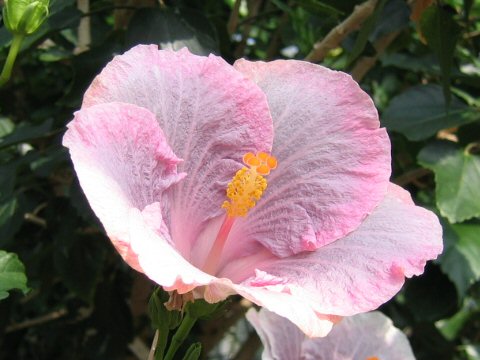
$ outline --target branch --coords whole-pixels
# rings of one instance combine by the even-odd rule
[[[334,28],[320,41],[314,44],[312,51],[307,56],[305,60],[313,62],[319,62],[326,56],[331,49],[338,47],[341,42],[352,32],[358,29],[363,22],[374,12],[378,0],[369,0],[359,5],[356,6],[350,16]]]
[[[216,319],[203,324],[202,335],[200,339],[205,353],[209,353],[220,341],[228,330],[241,319],[252,304],[244,299],[237,303],[233,303],[227,313],[220,319]]]
[[[150,8],[155,7],[157,0],[114,0],[114,30],[125,30],[128,26],[129,23],[135,12],[135,10],[143,8]],[[165,7],[164,1],[160,0],[158,2],[161,9]]]
[[[88,50],[91,43],[91,32],[90,17],[82,17],[78,29],[78,41],[77,46],[74,53],[78,54],[87,50]],[[83,13],[88,13],[90,9],[89,0],[77,0],[77,6],[79,10]]]
[[[38,216],[33,213],[28,213],[28,212],[24,214],[24,220],[28,222],[32,223],[43,228],[47,228],[47,224],[46,220]]]
[[[154,336],[148,357],[148,360],[154,360],[155,356],[155,353],[157,345],[159,334],[159,330],[157,329]]]
[[[373,45],[376,51],[375,55],[371,57],[364,57],[358,60],[351,72],[352,77],[359,83],[368,72],[375,64],[378,59],[384,52],[389,45],[397,38],[401,31],[396,31],[385,35],[376,41],[374,45]],[[423,4],[430,1],[423,1],[417,2],[417,0],[408,0],[407,2],[409,6],[412,10],[412,21],[413,19],[413,13],[416,12],[418,17],[421,17],[420,12],[426,9],[424,8],[418,9]]]
[[[238,45],[234,52],[234,57],[239,58],[243,57],[252,26],[253,25],[247,22],[244,26],[242,34],[242,40]],[[260,0],[248,1],[248,7],[249,19],[257,16],[259,12],[262,1]]]
[[[68,314],[68,311],[65,309],[61,309],[51,313],[32,319],[19,323],[13,324],[5,328],[5,333],[9,333],[13,332],[34,326],[40,325],[44,323],[58,319]]]
[[[240,350],[236,355],[234,359],[235,360],[246,360],[253,359],[257,351],[261,344],[261,342],[258,336],[254,330],[253,332],[251,332],[248,338]]]
[[[240,6],[242,1],[240,0],[236,0],[227,24],[227,30],[229,35],[231,36],[235,31],[238,25],[239,19],[239,14]]]
[[[136,337],[132,342],[127,345],[129,349],[138,360],[142,360],[146,359],[149,355],[149,349],[142,340],[138,337]]]
[[[393,179],[393,183],[403,187],[410,184],[411,183],[418,185],[418,181],[423,177],[429,175],[433,174],[432,173],[431,171],[425,168],[418,168],[408,171],[401,175]]]
[[[383,53],[386,49],[396,38],[400,33],[400,31],[395,31],[384,36],[377,40],[373,46],[375,47],[376,53],[374,56],[363,57],[359,59],[354,67],[351,72],[353,79],[360,82],[367,73],[375,64],[378,59]]]
[[[272,60],[277,53],[279,47],[281,43],[281,34],[284,29],[284,27],[288,24],[289,18],[289,14],[287,13],[283,13],[282,17],[280,19],[278,26],[273,35],[271,39],[270,44],[267,49],[266,54],[266,59],[267,61]]]

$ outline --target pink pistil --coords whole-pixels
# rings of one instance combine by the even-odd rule
[[[223,249],[227,241],[228,236],[233,225],[235,221],[235,217],[230,216],[226,216],[221,226],[214,243],[207,258],[203,267],[203,271],[212,275],[216,273],[220,260]]]

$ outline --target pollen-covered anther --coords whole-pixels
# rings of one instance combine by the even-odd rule
[[[251,208],[255,206],[256,202],[260,199],[267,187],[267,181],[263,176],[269,174],[272,169],[276,168],[277,162],[273,156],[263,152],[259,152],[258,154],[248,153],[243,156],[243,161],[249,168],[244,167],[237,172],[227,187],[227,197],[231,200],[223,202],[222,207],[226,209],[228,216],[246,216]]]

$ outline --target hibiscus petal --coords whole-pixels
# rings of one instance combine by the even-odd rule
[[[324,338],[310,339],[304,342],[302,351],[304,360],[351,360],[358,359],[367,360],[373,358],[383,360],[383,359],[394,360],[415,360],[412,350],[407,338],[404,333],[394,326],[391,320],[380,312],[372,312],[370,313],[360,314],[350,317],[344,318],[340,323],[336,325],[328,336]]]
[[[274,285],[264,285],[261,287],[250,286],[248,284],[234,286],[237,293],[258,305],[263,307],[291,321],[300,328],[303,333],[310,337],[322,337],[327,335],[331,330],[334,323],[338,322],[339,317],[320,314],[315,311],[309,303],[300,297],[291,293],[288,286]]]
[[[258,86],[217,56],[202,57],[193,55],[185,49],[178,52],[159,50],[156,45],[140,45],[113,59],[96,78],[85,94],[83,106],[87,107],[100,103],[118,101],[135,104],[148,109],[154,113],[170,145],[176,154],[185,161],[178,166],[179,171],[188,172],[188,177],[171,192],[171,206],[163,209],[163,216],[170,229],[177,248],[187,259],[191,259],[190,250],[197,239],[197,235],[203,231],[207,220],[225,213],[221,206],[225,198],[225,189],[230,179],[241,166],[241,157],[248,151],[271,151],[273,127],[265,96]]]
[[[142,211],[133,208],[129,213],[129,234],[132,250],[138,255],[138,262],[143,271],[148,277],[168,291],[176,290],[180,294],[188,292],[199,286],[207,284],[215,280],[215,278],[201,271],[192,265],[175,250],[166,239],[166,228],[162,226],[162,211],[159,203],[155,203],[150,205]],[[155,227],[154,224],[160,224]]]
[[[389,192],[382,203],[369,215],[358,229],[345,237],[321,248],[313,252],[307,252],[287,258],[279,258],[265,259],[263,263],[257,264],[257,273],[240,283],[244,288],[240,293],[254,302],[289,319],[309,335],[314,335],[314,326],[308,316],[313,312],[330,315],[347,316],[375,309],[396,294],[404,283],[404,278],[421,274],[427,260],[434,259],[442,250],[442,230],[437,218],[432,212],[413,205],[407,200],[406,191],[392,184]],[[235,269],[237,265],[233,262],[222,270],[223,274],[238,282],[228,268]],[[283,303],[278,300],[278,292],[284,294],[285,299]],[[296,300],[300,301],[304,304],[294,308]]]
[[[62,143],[69,148],[71,157],[82,188],[92,208],[104,226],[107,234],[125,261],[141,272],[136,254],[131,249],[128,221],[130,209],[142,210],[152,203],[162,201],[162,195],[170,186],[179,182],[185,175],[177,173],[177,165],[181,160],[172,152],[154,115],[149,111],[134,105],[121,103],[112,103],[93,106],[75,113],[75,118],[69,125]],[[169,233],[164,233],[167,240]],[[160,218],[158,224],[162,223]]]
[[[302,332],[286,319],[264,309],[258,312],[251,308],[246,315],[247,319],[253,326],[261,338],[264,348],[262,355],[262,360],[348,360],[373,358],[395,360],[415,360],[414,356],[407,338],[401,331],[393,326],[392,321],[380,312],[373,312],[345,318],[335,326],[328,336],[322,338],[308,339]]]
[[[299,360],[300,358],[302,344],[305,339],[305,334],[300,331],[296,326],[285,318],[277,315],[265,309],[258,311],[252,308],[246,313],[246,318],[255,329],[261,340],[264,346],[262,356],[262,360]]]
[[[251,62],[239,59],[234,66],[256,82],[266,94],[273,118],[275,135],[272,153],[278,160],[278,166],[268,178],[268,187],[265,195],[250,213],[244,224],[236,226],[236,232],[230,236],[239,239],[253,239],[261,242],[276,255],[283,257],[307,250],[311,251],[342,237],[358,227],[362,220],[378,205],[385,195],[390,174],[390,144],[385,129],[379,129],[378,115],[372,101],[347,74],[330,70],[315,64],[299,61]]]

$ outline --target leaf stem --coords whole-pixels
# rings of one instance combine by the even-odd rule
[[[187,312],[180,326],[177,331],[173,337],[167,353],[163,360],[172,360],[176,352],[184,341],[195,323],[197,319],[193,317]]]
[[[24,38],[24,35],[18,34],[14,34],[13,37],[12,43],[10,47],[8,55],[2,71],[0,75],[0,87],[7,83],[11,76],[11,74],[15,60],[20,49],[21,44]]]
[[[355,6],[353,11],[345,20],[330,31],[322,40],[315,43],[310,53],[306,56],[305,60],[312,62],[321,62],[331,49],[336,47],[352,32],[358,29],[359,26],[366,21],[369,16],[373,13],[377,4],[378,0],[368,0],[363,3]]]
[[[151,348],[149,353],[148,360],[154,360],[155,358],[155,353],[157,346],[157,344],[159,336],[159,330],[157,329],[155,333],[154,338],[152,342]]]

